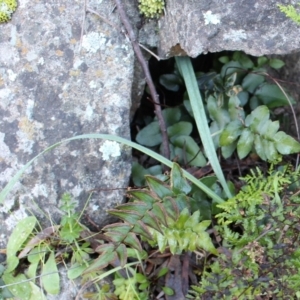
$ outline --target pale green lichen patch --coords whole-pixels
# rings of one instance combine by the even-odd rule
[[[140,12],[146,16],[148,18],[152,18],[157,17],[161,14],[162,14],[165,4],[164,0],[139,0],[139,8]]]
[[[105,141],[103,145],[100,147],[99,151],[102,152],[102,156],[103,160],[107,160],[111,157],[117,157],[121,155],[120,144],[114,141]]]
[[[2,23],[6,22],[10,20],[13,12],[16,10],[17,6],[17,1],[15,0],[0,0],[0,23]]]

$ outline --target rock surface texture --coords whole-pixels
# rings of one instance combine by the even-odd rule
[[[178,0],[168,0],[166,7],[166,15],[159,20],[159,54],[161,58],[166,58],[178,55],[187,55],[193,57],[209,52],[217,52],[227,50],[240,50],[252,55],[257,56],[272,54],[286,54],[300,50],[300,45],[299,26],[289,19],[282,13],[278,9],[277,4],[296,4],[298,1],[270,0],[267,1],[263,0],[190,0],[186,1]]]
[[[0,25],[0,188],[4,187],[22,166],[46,148],[61,140],[86,133],[107,133],[130,138],[130,120],[131,92],[140,97],[144,78],[134,78],[134,54],[130,43],[124,34],[113,0],[86,0],[88,11],[84,19],[85,1],[77,0],[41,0],[35,1],[19,0],[17,9],[10,23]],[[105,225],[110,221],[105,211],[123,201],[131,170],[131,150],[117,143],[98,140],[76,140],[56,148],[41,157],[26,172],[0,206],[0,248],[5,248],[10,233],[18,221],[28,215],[34,214],[42,224],[58,223],[62,214],[59,208],[62,193],[67,192],[71,194],[80,211],[85,207],[84,220],[86,224]],[[177,55],[187,55],[194,57],[204,53],[228,50],[241,50],[253,55],[284,54],[300,51],[299,28],[276,7],[277,3],[290,4],[290,1],[278,0],[167,0],[165,15],[158,20],[158,35],[156,22],[146,20],[140,31],[140,42],[149,47],[157,47],[160,58],[167,58]],[[131,22],[135,28],[140,18],[137,9],[137,1],[128,0],[124,1]],[[77,291],[67,282],[63,293],[57,298],[47,299],[74,299]],[[142,74],[136,66],[135,74]]]
[[[131,89],[134,67],[134,57],[131,44],[121,30],[122,26],[112,1],[89,1],[88,6],[113,24],[109,25],[95,14],[88,12],[83,22],[84,1],[74,0],[29,1],[21,0],[11,22],[1,25],[0,34],[0,183],[2,188],[20,168],[36,155],[54,143],[73,136],[88,133],[106,133],[118,135],[130,139],[129,113],[131,104]],[[50,220],[55,223],[60,220],[61,214],[59,208],[61,196],[64,192],[70,192],[80,212],[88,200],[84,216],[85,223],[93,222],[102,225],[109,222],[105,211],[124,200],[124,190],[127,186],[131,170],[131,150],[117,143],[99,140],[80,140],[64,144],[41,157],[26,173],[14,187],[13,192],[8,195],[0,207],[0,247],[4,248],[10,232],[18,221],[27,215],[34,214],[40,220]],[[127,7],[130,15],[133,7]],[[96,190],[90,198],[90,190]]]

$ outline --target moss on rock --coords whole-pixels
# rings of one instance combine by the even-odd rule
[[[17,6],[17,1],[15,0],[0,0],[0,23],[2,23],[6,22],[10,20],[13,12],[16,10]]]
[[[164,8],[165,4],[164,0],[139,0],[139,6],[140,12],[146,16],[147,18],[151,18],[158,17],[162,12]]]

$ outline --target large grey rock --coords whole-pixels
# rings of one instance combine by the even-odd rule
[[[252,55],[257,56],[268,54],[287,54],[300,49],[300,44],[299,27],[278,10],[277,4],[295,4],[299,1],[271,0],[209,0],[192,0],[188,1],[176,0],[167,0],[166,13],[159,21],[159,54],[161,58],[166,58],[178,55],[187,55],[193,57],[209,52],[217,52],[227,50],[240,50]]]
[[[83,24],[84,1],[63,0],[57,1],[39,0],[41,1],[20,1],[19,6],[10,23],[0,25],[0,183],[2,188],[24,164],[47,147],[63,139],[86,133],[110,133],[130,139],[129,117],[134,60],[133,50],[129,41],[121,31],[122,26],[114,7],[113,1],[89,1],[89,6],[110,21],[114,26],[109,25],[97,16],[88,12]],[[62,145],[43,156],[29,169],[5,200],[0,208],[0,247],[4,248],[10,232],[19,220],[30,214],[36,215],[42,223],[59,221],[61,214],[59,207],[62,193],[70,192],[80,212],[88,200],[85,212],[85,221],[102,225],[109,222],[105,211],[123,201],[131,170],[131,150],[117,143],[98,140],[80,140]],[[131,1],[127,1],[130,17],[137,15],[137,11],[133,9]],[[95,190],[89,200],[90,190]]]

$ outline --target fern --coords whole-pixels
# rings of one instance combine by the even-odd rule
[[[300,170],[293,171],[290,167],[284,167],[278,170],[271,167],[266,177],[258,168],[249,175],[244,178],[245,186],[236,196],[217,206],[224,211],[216,216],[218,223],[216,227],[223,239],[222,246],[218,250],[219,256],[205,268],[199,286],[192,286],[191,297],[194,299],[255,299],[259,296],[261,297],[281,299],[284,297],[293,299],[299,290],[300,268],[300,245],[298,225],[300,220],[300,199],[297,191],[299,187],[292,182],[299,182]]]
[[[291,19],[295,22],[300,25],[300,14],[298,13],[296,9],[293,5],[289,5],[285,6],[280,4],[278,4],[278,6],[281,12],[285,13],[286,16]]]

